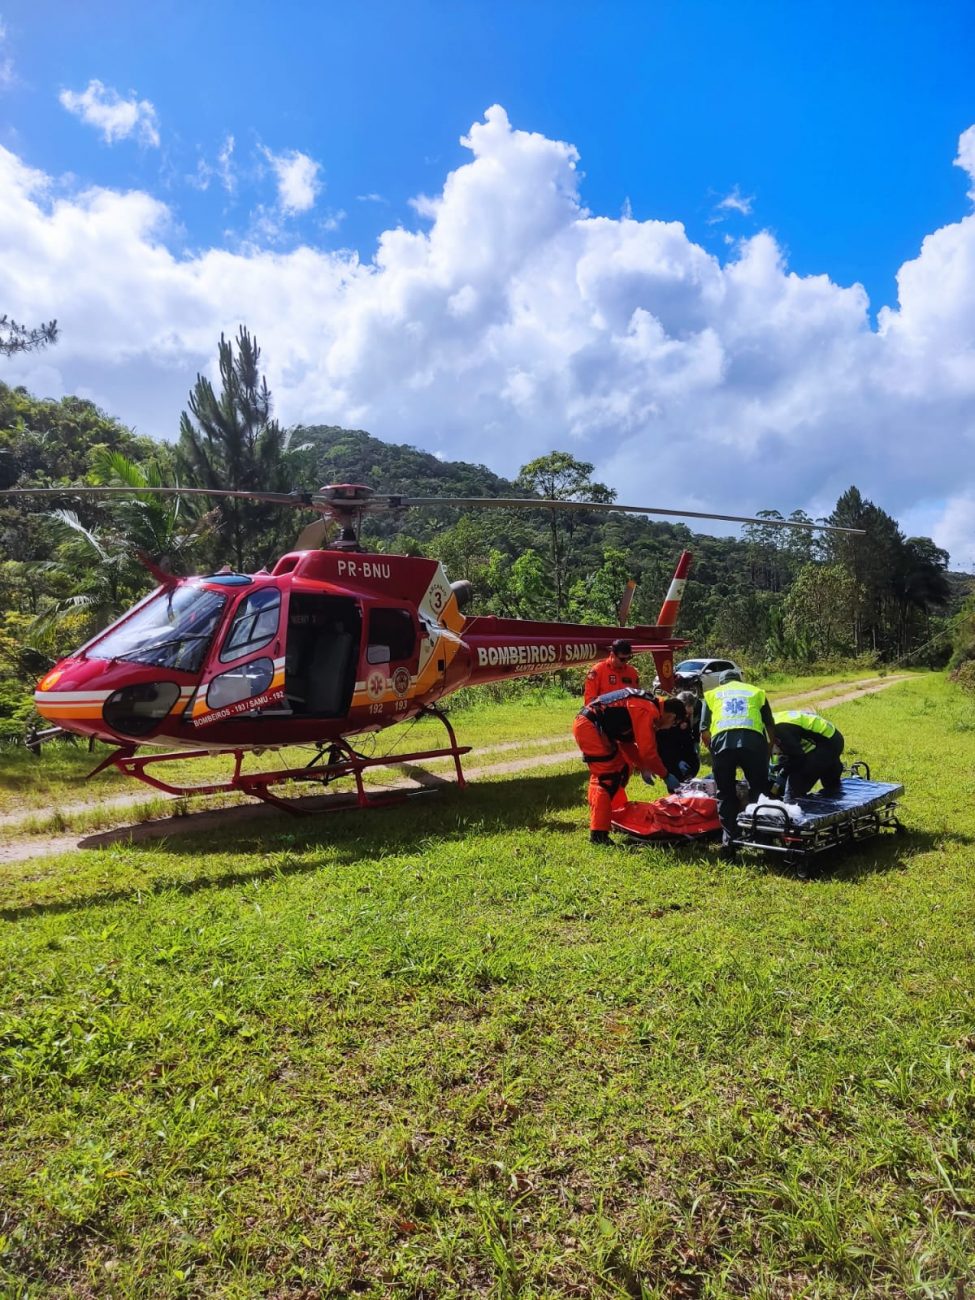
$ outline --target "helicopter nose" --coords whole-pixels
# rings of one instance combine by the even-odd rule
[[[140,670],[134,678],[132,666],[85,659],[68,659],[60,663],[39,682],[34,695],[35,707],[40,715],[56,726],[78,734],[118,742],[120,737],[127,742],[151,736],[170,715],[182,713],[196,685],[156,680],[153,673]]]
[[[102,674],[90,672],[93,665],[70,659],[59,662],[39,683],[34,694],[35,708],[42,717],[53,724],[85,735],[99,728],[105,699],[111,694],[111,690],[96,686],[95,682]]]

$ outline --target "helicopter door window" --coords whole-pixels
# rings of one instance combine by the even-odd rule
[[[262,694],[270,686],[274,673],[273,661],[269,658],[260,658],[231,669],[214,678],[207,689],[206,703],[209,709],[219,709]]]
[[[242,601],[236,612],[220,652],[220,662],[227,662],[262,647],[277,634],[281,600],[279,590],[275,587],[263,587],[249,594]]]
[[[373,608],[369,618],[369,636],[366,657],[369,664],[383,664],[402,661],[413,657],[416,645],[416,631],[413,619],[409,611],[403,609],[385,608]]]

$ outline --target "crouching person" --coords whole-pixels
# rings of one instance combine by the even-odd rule
[[[664,731],[658,731],[656,737],[658,753],[669,774],[675,776],[682,783],[696,777],[700,768],[699,741],[700,736],[699,727],[701,701],[696,695],[689,692],[679,692],[676,697],[685,705],[686,718]]]
[[[574,720],[573,735],[590,773],[588,792],[591,843],[611,844],[609,833],[614,802],[625,789],[631,770],[639,770],[647,781],[659,776],[671,791],[677,788],[678,780],[669,774],[657,751],[656,734],[686,719],[685,705],[678,699],[659,699],[642,690],[626,688],[604,694],[586,705]]]
[[[777,770],[778,776],[785,779],[785,797],[788,802],[807,795],[818,780],[822,782],[823,794],[836,796],[842,792],[840,781],[843,768],[841,756],[844,748],[844,736],[829,720],[811,711],[789,710],[774,715],[775,733],[775,748],[782,755]]]

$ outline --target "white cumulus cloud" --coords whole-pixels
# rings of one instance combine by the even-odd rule
[[[149,194],[92,188],[71,193],[0,148],[0,301],[15,318],[59,318],[62,339],[42,359],[12,358],[1,373],[8,382],[35,382],[49,392],[82,390],[145,432],[172,437],[197,369],[212,369],[218,336],[244,322],[257,334],[280,418],[287,423],[341,423],[511,473],[530,458],[559,446],[591,461],[625,501],[745,514],[767,507],[824,514],[851,483],[897,517],[923,503],[936,540],[963,561],[975,492],[975,218],[968,210],[927,238],[898,274],[898,302],[881,311],[874,329],[864,288],[791,272],[776,239],[765,231],[734,245],[724,262],[690,239],[682,223],[593,214],[584,204],[574,146],[513,127],[497,105],[462,138],[470,158],[416,205],[418,229],[386,229],[371,260],[308,246],[276,252],[275,232],[234,252],[221,246],[178,256],[173,212]],[[291,196],[297,211],[315,201],[299,186]],[[970,157],[972,133],[964,133],[958,159]]]
[[[97,79],[92,79],[83,92],[64,90],[59,94],[59,101],[65,109],[100,132],[104,140],[110,144],[133,136],[143,145],[158,147],[160,143],[156,110],[150,101],[137,98],[133,91],[127,99]]]
[[[954,161],[956,165],[967,173],[971,186],[967,195],[975,201],[975,124],[963,132],[959,139],[958,152]]]
[[[277,154],[265,147],[261,150],[274,171],[278,189],[278,205],[282,212],[289,215],[304,213],[312,208],[321,189],[321,182],[319,178],[320,164],[309,156],[297,150],[292,150]]]
[[[720,220],[725,213],[733,211],[743,215],[750,215],[752,211],[754,202],[754,196],[743,195],[740,191],[740,187],[736,184],[730,192],[715,205],[718,215],[715,219]]]

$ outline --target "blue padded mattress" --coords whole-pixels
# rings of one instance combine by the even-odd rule
[[[848,821],[857,815],[880,807],[891,802],[904,793],[903,785],[870,780],[849,776],[841,781],[842,793],[833,798],[820,794],[813,794],[794,801],[802,810],[802,820],[790,819],[791,825],[805,832],[817,830]],[[753,813],[739,813],[738,826],[742,829],[760,829],[771,830],[788,825],[780,812],[775,812],[775,805],[768,805],[768,813],[761,807],[753,818]]]

